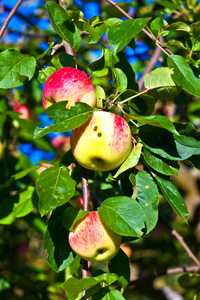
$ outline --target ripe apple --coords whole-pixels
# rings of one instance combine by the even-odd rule
[[[77,222],[73,230],[69,234],[69,243],[74,252],[84,259],[93,262],[98,262],[107,261],[111,259],[116,255],[120,248],[121,236],[113,231],[104,224],[102,220],[101,220],[97,211],[92,211],[84,218]]]
[[[42,102],[45,109],[50,106],[54,103],[61,101],[68,100],[67,109],[71,106],[75,105],[75,102],[84,102],[94,108],[96,103],[96,96],[94,87],[92,83],[85,73],[77,69],[70,67],[65,67],[60,69],[59,69],[52,74],[47,80],[44,87],[43,91]]]
[[[129,126],[125,120],[120,116],[113,113],[102,111],[95,111],[90,119],[85,123],[72,131],[71,138],[70,140],[72,153],[79,164],[87,169],[95,170],[100,171],[109,171],[116,168],[121,165],[130,153],[132,148],[132,144],[131,131]]]
[[[30,113],[28,107],[22,104],[20,105],[19,105],[13,108],[15,109],[12,109],[16,112],[19,112],[20,113],[19,118],[23,119],[30,120]]]

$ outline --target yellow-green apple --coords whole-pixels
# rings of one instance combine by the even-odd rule
[[[121,236],[113,231],[104,224],[102,220],[101,220],[97,211],[92,211],[85,217],[76,223],[73,229],[69,234],[69,243],[74,252],[84,259],[93,262],[98,262],[107,261],[111,259],[116,255],[120,248]]]
[[[116,168],[121,165],[131,152],[132,146],[132,142],[131,131],[129,126],[125,120],[120,116],[113,113],[102,111],[95,111],[90,119],[85,123],[72,131],[71,138],[70,140],[72,153],[79,164],[87,169],[95,170],[100,171],[109,171]]]
[[[75,105],[75,102],[84,102],[88,104],[94,109],[96,102],[96,96],[94,87],[92,83],[85,73],[77,69],[70,67],[65,67],[60,69],[59,69],[52,74],[47,80],[44,87],[43,91],[42,100],[43,106],[45,109],[50,106],[54,103],[68,100],[67,109],[71,106]]]

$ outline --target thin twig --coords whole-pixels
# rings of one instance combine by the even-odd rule
[[[159,214],[161,219],[163,220],[166,225],[170,230],[172,234],[173,235],[175,236],[177,240],[178,240],[185,250],[190,258],[193,260],[198,267],[199,270],[200,268],[200,262],[197,258],[192,252],[186,243],[183,238],[170,224],[161,213]]]
[[[183,273],[194,273],[198,272],[199,268],[196,266],[190,266],[186,267],[179,267],[171,269],[164,270],[162,271],[158,271],[144,277],[131,281],[130,282],[128,286],[133,286],[142,283],[146,281],[149,281],[162,276],[166,276],[175,275]]]
[[[152,56],[149,63],[143,73],[141,78],[138,83],[139,89],[139,91],[143,91],[144,85],[144,81],[143,79],[146,74],[152,71],[159,59],[162,53],[162,49],[160,47],[156,47],[156,48],[153,55]]]
[[[23,1],[24,0],[18,0],[14,7],[13,8],[10,12],[8,16],[5,20],[1,28],[0,33],[0,38],[2,37],[10,21],[16,12],[19,7]]]

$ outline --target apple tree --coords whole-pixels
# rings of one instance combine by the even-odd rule
[[[0,157],[1,173],[0,228],[2,235],[0,294],[6,299],[120,299],[168,299],[170,293],[183,299],[198,299],[199,291],[199,215],[200,125],[200,79],[199,75],[200,55],[200,2],[196,0],[180,1],[116,1],[110,0],[100,1],[64,0],[42,1],[8,1],[4,0],[1,9],[3,18],[0,36],[2,40],[0,56]],[[77,252],[67,237],[89,216],[91,211],[98,215],[104,227],[104,237],[109,234],[113,242],[108,245],[109,250],[119,244],[112,257],[105,256],[103,260],[96,260],[94,255],[81,250],[81,241],[77,246],[81,251]],[[113,125],[110,121],[111,115],[123,120],[130,132],[130,140],[123,145],[124,156],[121,162],[118,151],[127,130],[117,122]],[[72,81],[63,76],[69,93],[62,96],[63,88],[55,85],[55,72],[60,71],[57,81],[61,78],[65,67],[70,67]],[[85,84],[79,85],[78,69],[87,78],[95,92],[95,104]],[[78,233],[86,246],[88,242],[86,232],[93,227],[89,222],[83,232]],[[87,162],[91,155],[96,155],[100,158],[94,168]],[[45,98],[44,85],[51,81],[51,95]],[[88,130],[90,122],[100,113],[104,117],[92,125],[93,130]],[[100,238],[97,226],[92,234],[97,242]],[[166,281],[158,281],[162,289],[153,285],[163,275]],[[99,137],[93,140],[93,133],[102,128]],[[110,144],[116,152],[109,152]],[[90,249],[95,248],[91,238]],[[104,139],[104,135],[108,141],[108,147]],[[110,167],[108,160],[114,161]],[[71,98],[76,99],[72,105]]]

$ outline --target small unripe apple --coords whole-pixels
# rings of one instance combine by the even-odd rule
[[[131,131],[129,126],[125,120],[121,117],[113,113],[102,111],[95,111],[90,119],[85,123],[72,131],[70,143],[72,152],[75,158],[79,164],[87,169],[95,170],[100,171],[109,171],[116,168],[121,165],[130,153],[132,148],[132,144]]]
[[[77,69],[70,67],[65,67],[60,69],[59,69],[52,74],[47,80],[44,87],[43,91],[42,102],[45,109],[50,106],[54,103],[62,101],[68,101],[67,108],[71,106],[75,105],[75,102],[84,102],[94,108],[96,103],[96,96],[94,87],[92,83],[85,73]]]
[[[107,261],[111,259],[116,255],[120,248],[121,239],[120,235],[116,233],[106,226],[100,218],[97,211],[92,211],[84,218],[76,224],[73,230],[69,234],[69,243],[74,252],[84,259],[93,262],[98,262]]]

